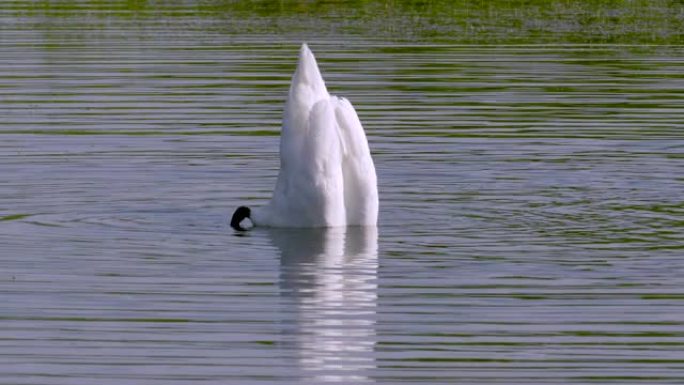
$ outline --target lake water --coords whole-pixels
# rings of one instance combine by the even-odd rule
[[[37,9],[7,2],[0,33],[0,384],[318,384],[322,383],[433,384],[671,384],[684,382],[684,46],[605,44],[494,45],[393,38],[389,31],[330,29],[317,38],[314,19],[247,17],[225,21],[185,12],[188,1],[154,17],[132,11],[99,8]],[[262,205],[270,196],[278,170],[278,138],[281,114],[300,42],[309,41],[331,92],[351,99],[364,123],[378,172],[381,204],[379,227],[306,231],[257,229],[238,235],[226,223],[237,205]]]

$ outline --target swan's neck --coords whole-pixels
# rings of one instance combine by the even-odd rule
[[[270,214],[269,205],[264,206],[251,209],[251,214],[250,219],[254,226],[266,226],[270,223],[269,219],[270,217],[269,212]]]

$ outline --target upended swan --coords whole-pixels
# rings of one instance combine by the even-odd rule
[[[297,67],[293,76],[284,112],[280,141],[280,169],[273,195],[269,203],[265,206],[252,209],[243,205],[234,212],[230,224],[235,230],[243,231],[242,221],[247,217],[256,226],[283,227],[298,227],[371,226],[377,224],[378,208],[377,177],[364,130],[354,108],[347,99],[329,95],[314,56],[307,45],[302,44]]]

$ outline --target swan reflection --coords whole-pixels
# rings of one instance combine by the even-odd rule
[[[307,379],[316,382],[370,382],[370,372],[375,366],[374,350],[376,341],[375,327],[377,300],[377,230],[374,226],[307,230],[270,230],[271,240],[281,251],[280,291],[294,309],[286,309],[285,314],[294,314],[294,319],[284,325],[295,328],[285,332],[292,338],[298,353],[299,366]]]

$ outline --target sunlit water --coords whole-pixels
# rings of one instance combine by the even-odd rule
[[[379,227],[307,231],[257,229],[236,235],[226,221],[237,205],[261,205],[269,198],[278,170],[278,130],[282,110],[300,38],[253,34],[238,35],[144,27],[149,20],[127,21],[135,26],[106,25],[80,32],[61,24],[42,30],[30,27],[33,17],[4,19],[0,68],[0,384],[169,384],[428,383],[432,384],[677,383],[684,381],[684,78],[683,47],[578,46],[472,46],[416,44],[357,39],[309,39],[332,93],[349,96],[365,125],[379,176],[381,208]]]

